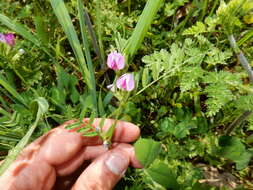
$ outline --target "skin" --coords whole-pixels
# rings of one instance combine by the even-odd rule
[[[140,134],[139,128],[133,124],[128,122],[118,121],[116,127],[113,138],[113,149],[107,150],[103,147],[101,139],[98,137],[85,137],[73,130],[66,130],[64,127],[74,122],[75,121],[69,121],[64,124],[50,131],[26,147],[16,160],[0,178],[0,189],[11,190],[55,190],[59,189],[86,190],[111,190],[122,177],[124,172],[119,173],[111,170],[106,164],[108,159],[115,155],[120,157],[121,159],[119,163],[122,171],[127,169],[129,165],[130,165],[136,168],[142,168],[135,156],[133,145],[127,144],[136,140]],[[110,119],[106,119],[104,126],[102,130],[107,130],[114,121]],[[94,120],[93,126],[98,126],[100,119],[98,118]]]

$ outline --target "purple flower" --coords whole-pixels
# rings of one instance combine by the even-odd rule
[[[15,45],[15,38],[14,34],[10,33],[4,34],[0,33],[0,42],[5,43],[11,46]]]
[[[8,45],[12,46],[15,45],[15,38],[14,34],[10,33],[8,33],[4,35],[5,37],[5,41]]]
[[[108,67],[114,70],[120,70],[124,68],[125,64],[125,60],[124,56],[120,53],[117,53],[116,51],[114,52],[113,52],[108,55],[107,62]]]
[[[132,91],[135,87],[134,75],[129,73],[127,73],[123,75],[117,79],[116,84],[117,88],[128,91]]]

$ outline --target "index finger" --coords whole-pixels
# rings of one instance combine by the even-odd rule
[[[113,142],[125,143],[129,143],[135,141],[140,135],[140,131],[139,127],[129,122],[122,121],[118,120],[116,123],[115,130],[112,139]],[[90,145],[88,146],[94,145],[98,145],[103,143],[100,137],[96,136],[94,137],[84,137],[83,140],[85,146]],[[115,120],[113,119],[105,119],[102,129],[103,132],[107,131],[115,122]],[[98,127],[102,119],[100,118],[95,118],[92,124],[92,125],[94,128]],[[76,121],[74,120],[70,120],[59,127],[66,127],[66,126],[74,123]],[[90,118],[86,118],[82,121],[87,122],[88,122]]]

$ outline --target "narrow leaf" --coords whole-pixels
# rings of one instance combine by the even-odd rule
[[[95,78],[93,65],[90,53],[90,50],[87,35],[85,25],[85,18],[84,11],[85,11],[81,0],[78,0],[77,3],[78,8],[79,20],[81,30],[82,38],[84,49],[86,59],[88,67],[91,83],[91,92],[93,100],[94,110],[97,110],[97,105],[96,88],[96,83]]]
[[[0,73],[0,85],[4,87],[9,93],[21,103],[25,106],[27,107],[27,105],[25,101],[21,95],[5,80],[4,76]]]
[[[129,56],[130,60],[132,58],[140,46],[151,24],[157,12],[163,1],[164,0],[148,0],[146,4],[138,22],[135,28],[133,33],[128,42],[124,51],[125,54]]]
[[[77,34],[75,30],[69,14],[67,9],[63,1],[64,0],[50,0],[52,6],[55,14],[57,17],[68,39],[76,57],[82,72],[83,76],[83,77],[89,88],[91,88],[91,84],[90,77],[86,64],[86,63],[82,50]]]
[[[31,125],[27,133],[26,134],[19,142],[9,153],[4,162],[1,166],[0,169],[0,176],[7,170],[10,165],[16,158],[29,141],[30,138],[37,126],[39,121],[43,115],[44,114],[47,112],[48,108],[49,107],[47,101],[42,97],[38,97],[40,98],[36,99],[32,102],[33,106],[37,103],[37,110],[36,112],[37,114],[35,122]]]

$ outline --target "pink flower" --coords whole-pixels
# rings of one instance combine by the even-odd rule
[[[12,46],[15,45],[15,38],[14,34],[10,33],[6,33],[8,34],[5,34],[5,41],[8,45]]]
[[[117,53],[116,51],[114,52],[113,52],[108,55],[107,62],[108,67],[114,70],[120,70],[124,68],[125,64],[125,60],[124,56],[120,53]]]
[[[10,33],[4,34],[0,33],[0,42],[5,43],[11,46],[15,45],[15,38],[14,34]]]
[[[123,75],[117,79],[116,84],[117,88],[128,91],[132,91],[135,87],[134,75],[129,73],[127,73]]]

